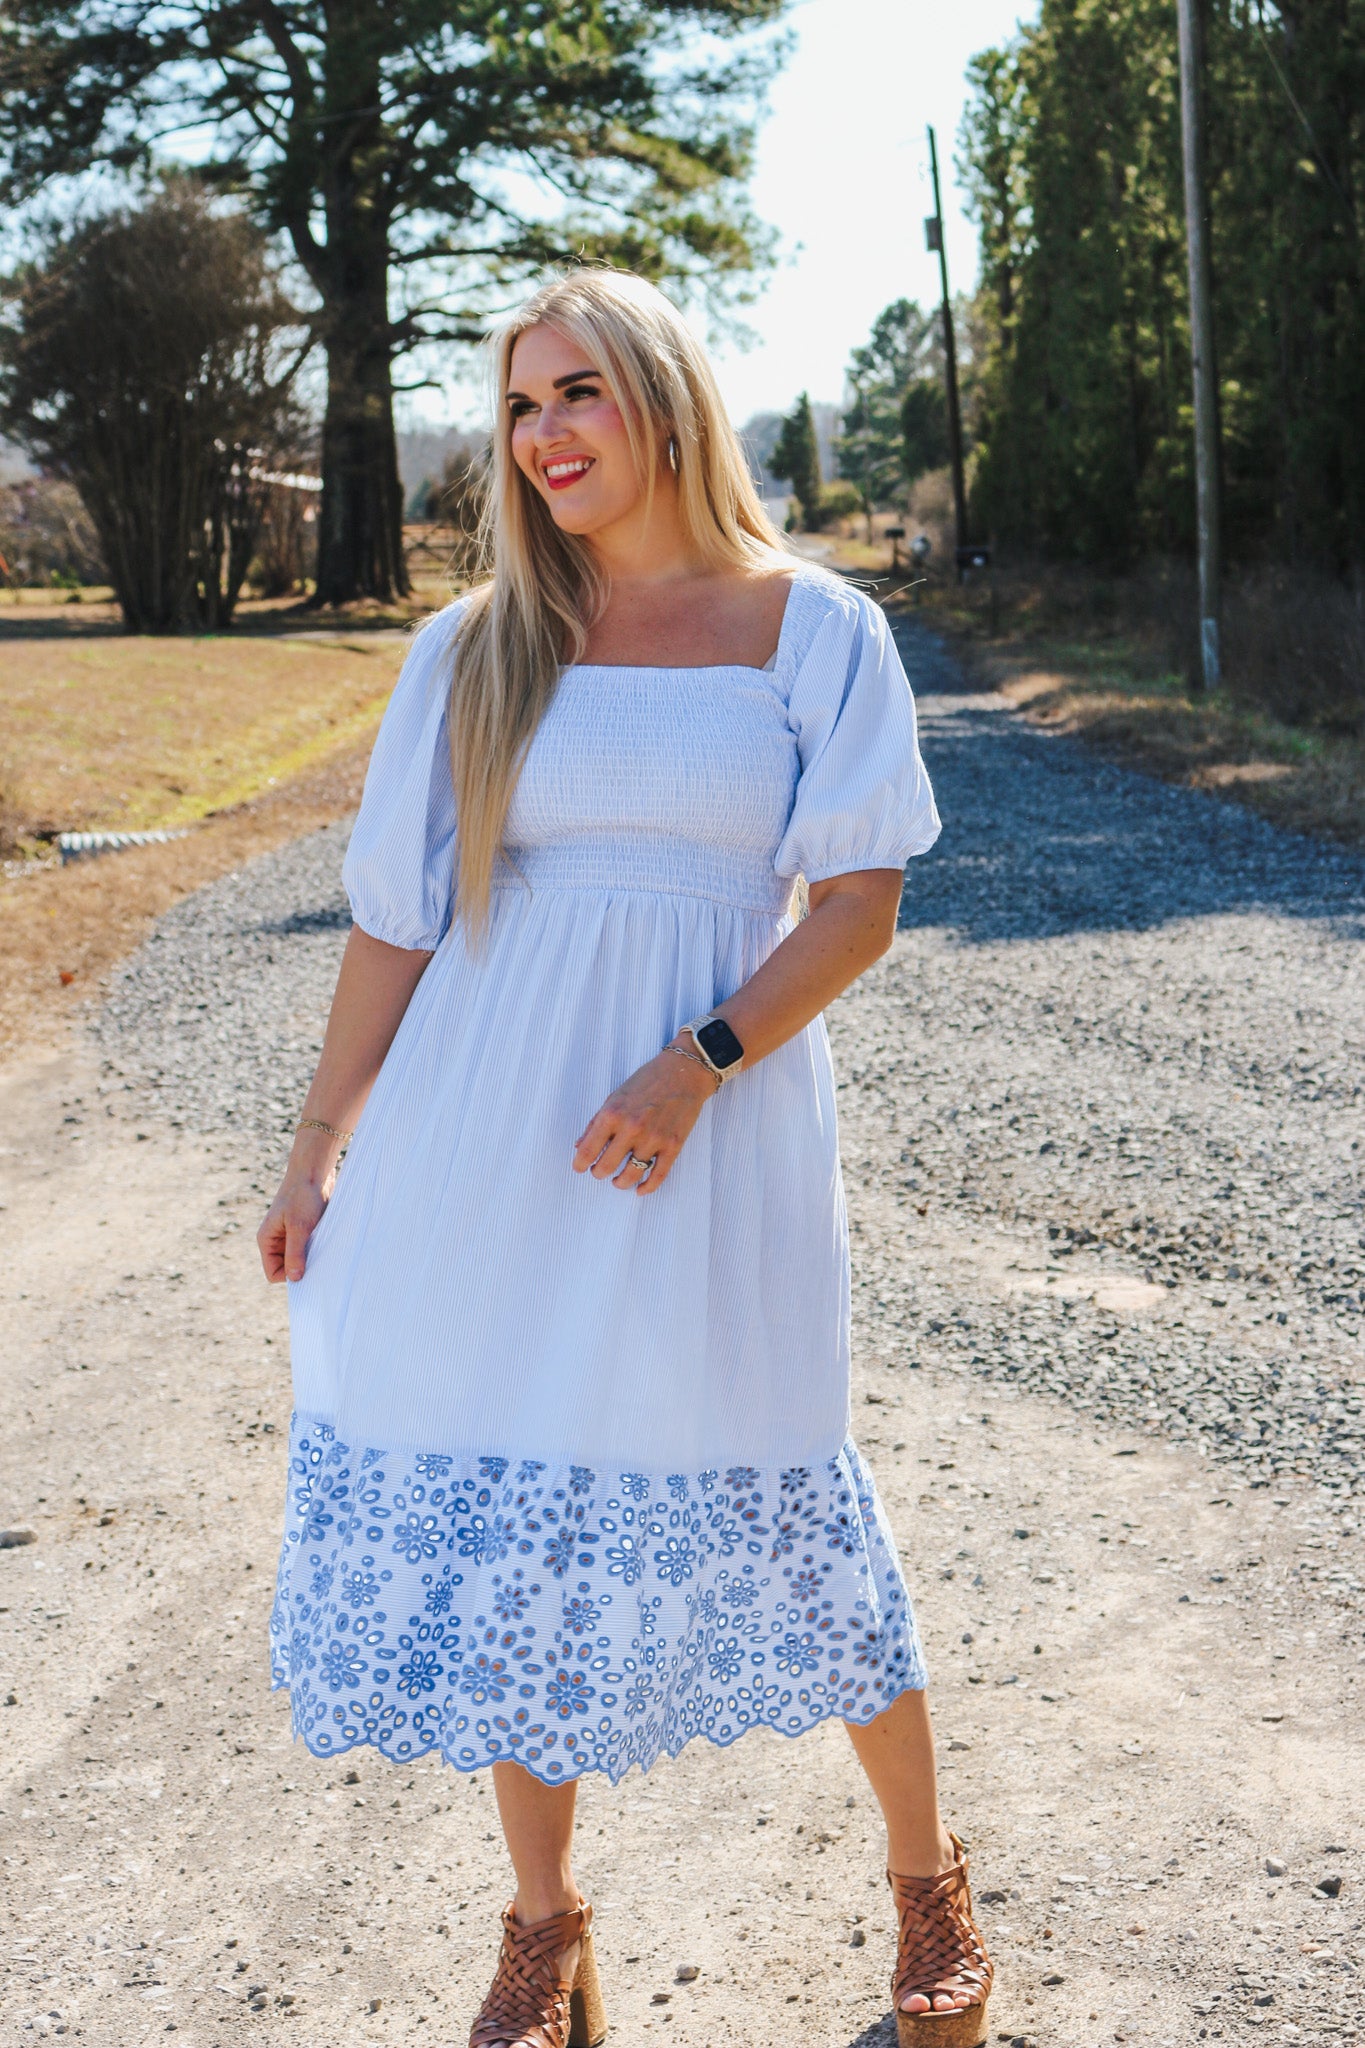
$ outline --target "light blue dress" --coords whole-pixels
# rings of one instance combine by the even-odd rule
[[[913,1618],[884,1511],[849,1433],[849,1267],[830,1052],[821,1019],[709,1100],[663,1188],[641,1198],[570,1170],[573,1143],[605,1096],[689,1020],[730,996],[790,930],[793,880],[902,865],[939,834],[907,680],[879,608],[824,571],[797,570],[771,669],[569,667],[528,752],[511,809],[485,949],[471,951],[451,913],[457,838],[444,706],[459,603],[416,637],[378,736],[343,874],[356,922],[380,941],[433,953],[378,1078],[290,1302],[295,1399],[286,1530],[272,1628],[275,1684],[291,1689],[295,1731],[321,1756],[368,1743],[399,1762],[433,1750],[462,1770],[510,1757],[551,1783],[598,1768],[614,1779],[701,1734],[721,1744],[760,1724],[793,1735],[830,1715],[864,1722],[925,1677]]]

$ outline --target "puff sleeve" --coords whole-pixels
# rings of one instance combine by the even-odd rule
[[[941,827],[930,782],[918,748],[916,712],[909,683],[881,608],[846,586],[830,590],[823,615],[800,659],[789,699],[788,722],[796,737],[800,770],[791,815],[773,861],[778,876],[818,882],[845,872],[899,867],[934,844]]]
[[[455,816],[446,716],[449,656],[462,606],[455,604],[427,623],[414,638],[381,723],[366,775],[362,800],[343,866],[343,881],[356,925],[372,936],[399,949],[435,951],[450,924],[454,894]]]

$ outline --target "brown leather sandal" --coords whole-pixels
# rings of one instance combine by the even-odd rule
[[[591,1936],[592,1908],[581,1899],[578,1907],[526,1926],[519,1925],[509,1904],[502,1917],[503,1938],[495,1978],[470,2033],[470,2048],[597,2048],[608,2033]],[[572,1980],[559,1975],[559,1958],[576,1943],[581,1943],[577,1967]]]
[[[888,1873],[898,1914],[899,1938],[892,1992],[900,2048],[976,2048],[987,2039],[987,2007],[994,1971],[972,1913],[966,1853],[959,1838],[950,1834],[956,1861],[951,1869],[929,1879]],[[902,2000],[915,1993],[925,1997],[931,2009],[921,2013],[902,2010]]]

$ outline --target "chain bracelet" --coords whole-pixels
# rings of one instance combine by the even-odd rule
[[[679,1046],[669,1044],[663,1050],[685,1059],[703,1068],[714,1081],[718,1092],[723,1079],[699,1054],[690,1052]]]

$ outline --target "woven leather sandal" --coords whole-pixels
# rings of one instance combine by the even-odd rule
[[[950,1835],[956,1860],[952,1868],[929,1879],[888,1873],[898,1914],[899,1938],[892,1993],[900,2048],[976,2048],[987,2039],[987,2007],[994,1971],[972,1913],[966,1853],[958,1837]],[[902,2009],[902,2000],[917,1993],[927,1999],[930,2010],[910,2013]]]
[[[608,2033],[591,1936],[592,1908],[581,1899],[578,1907],[526,1926],[519,1925],[509,1904],[502,1917],[502,1944],[493,1983],[470,2032],[470,2048],[597,2048]],[[575,1976],[567,1980],[559,1975],[559,1958],[576,1943],[581,1944]]]

